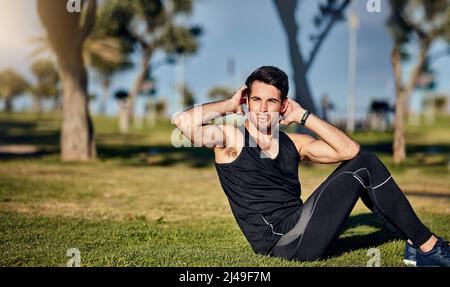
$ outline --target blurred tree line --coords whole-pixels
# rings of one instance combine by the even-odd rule
[[[45,51],[51,51],[55,59],[38,59],[30,68],[36,79],[36,84],[31,84],[22,76],[10,68],[0,72],[0,95],[4,98],[6,111],[12,111],[12,98],[27,91],[34,96],[34,108],[37,112],[41,111],[42,99],[49,98],[54,99],[54,108],[62,105],[61,160],[80,161],[95,159],[96,155],[95,133],[88,106],[89,100],[87,89],[88,80],[87,67],[92,68],[103,89],[99,102],[99,113],[105,113],[107,100],[109,96],[112,77],[117,73],[138,66],[134,84],[129,92],[118,91],[115,96],[119,101],[119,128],[122,133],[128,133],[133,118],[136,99],[139,95],[152,96],[144,87],[153,80],[152,61],[157,51],[167,54],[168,60],[163,64],[173,64],[177,56],[195,54],[198,49],[198,40],[202,32],[200,26],[184,24],[182,20],[193,12],[193,0],[145,0],[123,1],[116,0],[102,1],[100,5],[96,0],[82,1],[81,13],[69,13],[66,9],[66,2],[57,0],[37,0],[38,13],[47,34],[37,38],[38,47],[32,55],[35,57]],[[146,110],[151,109],[161,113],[166,106],[160,102],[147,103]],[[133,63],[130,58],[132,54],[139,55],[139,60]],[[189,94],[187,90],[182,93]]]
[[[0,71],[0,95],[4,100],[5,111],[13,111],[12,98],[27,91],[34,96],[33,110],[41,112],[43,99],[51,99],[55,109],[62,106],[61,159],[66,160],[88,160],[96,157],[95,135],[88,107],[89,97],[87,90],[88,77],[85,67],[90,67],[95,73],[96,80],[100,82],[103,90],[99,100],[99,113],[105,113],[112,79],[115,74],[131,68],[137,69],[131,91],[116,91],[115,95],[119,105],[119,128],[122,133],[127,133],[134,116],[134,108],[137,97],[142,94],[148,98],[145,109],[148,114],[165,111],[165,103],[153,101],[155,86],[154,70],[161,65],[174,64],[179,57],[197,53],[202,29],[196,25],[188,25],[182,22],[193,12],[193,0],[139,0],[127,1],[111,0],[99,2],[95,0],[83,1],[81,13],[60,13],[67,10],[65,1],[53,0],[37,0],[38,13],[47,34],[37,38],[38,47],[32,56],[36,56],[45,51],[52,51],[54,58],[37,59],[30,66],[35,82],[30,83],[18,73],[11,69]],[[404,130],[409,111],[410,96],[414,90],[421,89],[432,90],[436,86],[433,68],[433,64],[437,57],[448,55],[448,49],[442,53],[431,53],[432,46],[438,40],[448,44],[450,39],[450,0],[425,1],[389,0],[391,12],[387,26],[393,41],[391,62],[395,78],[396,92],[393,151],[395,163],[401,163],[406,157]],[[312,44],[310,52],[306,53],[298,40],[301,27],[296,18],[296,10],[302,0],[272,0],[285,32],[294,75],[293,80],[296,86],[295,99],[312,112],[317,110],[309,85],[307,75],[333,27],[346,19],[351,0],[326,0],[317,2],[318,12],[312,20],[316,30],[308,37]],[[192,91],[186,84],[177,88],[181,95],[181,104],[186,107],[195,104],[196,100]],[[224,86],[215,86],[207,93],[210,99],[221,99],[230,97],[234,90]],[[154,56],[159,51],[167,57],[155,64]],[[413,69],[405,70],[405,62],[413,63]],[[131,61],[131,55],[138,55],[138,61]]]

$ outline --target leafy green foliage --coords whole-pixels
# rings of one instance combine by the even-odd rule
[[[43,97],[52,98],[57,97],[59,93],[57,85],[59,80],[58,72],[54,64],[51,60],[46,59],[42,59],[34,62],[31,66],[31,70],[37,81],[37,82],[32,88],[33,95],[39,98],[45,98]]]
[[[17,72],[11,68],[7,68],[7,69],[0,71],[0,96],[6,98],[11,98],[15,96],[19,95],[24,92],[29,88],[29,83]]]
[[[216,87],[212,87],[208,92],[208,97],[211,99],[221,100],[229,98],[234,94],[234,92],[231,88],[224,86],[214,86]]]

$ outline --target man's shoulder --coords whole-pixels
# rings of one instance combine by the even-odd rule
[[[285,133],[293,142],[298,150],[300,150],[304,145],[308,143],[317,140],[311,136],[306,134],[294,133]]]
[[[238,157],[241,152],[244,145],[244,132],[241,127],[237,127],[233,125],[218,125],[223,132],[226,138],[223,146],[216,146],[214,149],[215,155],[215,159],[217,163],[229,163]]]

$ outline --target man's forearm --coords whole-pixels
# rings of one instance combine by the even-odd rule
[[[359,144],[353,140],[346,134],[342,131],[334,126],[318,117],[313,114],[310,114],[305,123],[305,127],[312,131],[316,134],[324,141],[329,145],[337,152],[341,154],[354,153],[360,150]],[[303,109],[299,114],[298,120],[298,124],[300,124],[301,118],[305,112]]]
[[[211,122],[214,119],[225,115],[228,113],[233,112],[233,107],[231,102],[227,99],[225,100],[207,103],[200,105],[195,106],[182,112],[176,116],[174,121],[177,126],[186,125],[186,124],[192,127],[198,127]]]

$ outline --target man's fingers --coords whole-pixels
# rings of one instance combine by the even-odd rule
[[[247,90],[247,87],[248,86],[244,85],[243,86],[242,85],[236,93],[240,94],[242,96],[243,93],[246,88]]]
[[[245,115],[245,114],[243,110],[242,106],[239,106],[236,111],[236,113],[241,115]]]
[[[247,86],[245,84],[241,86],[238,91],[241,91],[247,88]]]

